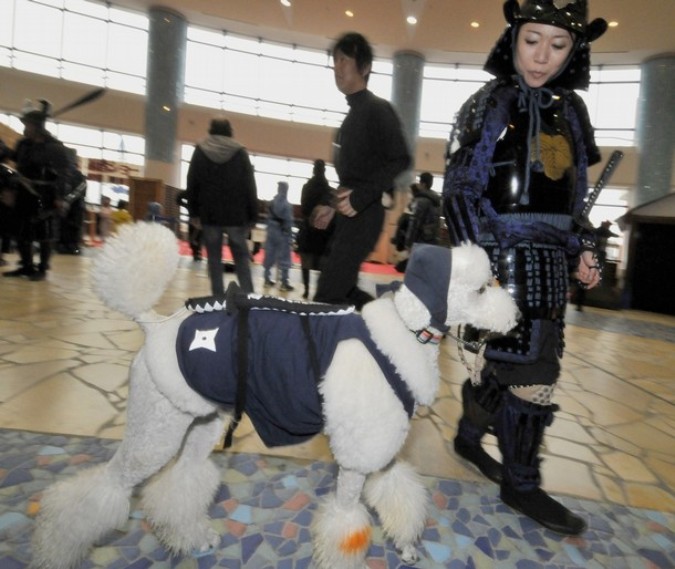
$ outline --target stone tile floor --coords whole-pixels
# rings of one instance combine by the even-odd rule
[[[444,342],[440,362],[443,380],[436,403],[419,411],[403,454],[425,475],[435,503],[417,567],[550,567],[675,567],[673,537],[675,506],[675,317],[635,312],[590,309],[569,312],[563,373],[555,398],[562,409],[547,434],[543,470],[545,488],[587,517],[592,528],[578,540],[563,539],[537,527],[500,504],[496,490],[454,455],[450,446],[460,412],[459,391],[466,373],[451,342]],[[47,282],[0,278],[0,502],[0,568],[25,567],[29,556],[28,540],[39,493],[52,478],[109,456],[124,430],[128,364],[142,342],[142,333],[128,319],[104,307],[89,289],[88,273],[94,250],[86,250],[81,257],[56,256]],[[330,451],[323,436],[295,447],[267,450],[247,422],[238,429],[232,454],[216,456],[223,468],[223,497],[213,510],[224,544],[212,557],[171,560],[144,529],[143,519],[130,519],[131,534],[118,536],[93,554],[91,567],[295,567],[310,567],[306,525],[317,497],[329,490],[333,475]],[[181,307],[185,298],[210,294],[204,265],[185,258],[170,288],[160,302],[159,311],[168,314]],[[399,567],[391,548],[376,534],[369,558],[369,568]],[[264,507],[256,501],[266,483],[280,506]],[[363,274],[365,288],[390,277]],[[297,483],[300,508],[284,485]],[[255,284],[262,290],[261,269],[254,267]],[[242,463],[250,469],[251,480],[241,474]],[[218,507],[224,508],[229,517],[218,517]],[[300,286],[288,296],[300,298]],[[493,441],[488,449],[498,456]],[[299,282],[299,270],[291,274]]]

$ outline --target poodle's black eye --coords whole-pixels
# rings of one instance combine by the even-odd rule
[[[478,290],[478,294],[483,294],[485,293],[487,289],[487,285],[485,284]]]

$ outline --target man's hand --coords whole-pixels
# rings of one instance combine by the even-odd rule
[[[328,227],[334,216],[336,211],[333,207],[326,205],[317,205],[311,214],[310,223],[316,229],[324,230]]]
[[[201,221],[199,217],[191,217],[188,222],[196,229],[201,231],[202,227]]]
[[[578,268],[574,275],[577,280],[587,289],[591,289],[598,285],[601,279],[599,262],[597,257],[593,251],[585,251],[580,255]]]
[[[337,189],[336,196],[336,208],[338,212],[348,217],[354,217],[358,213],[352,206],[349,198],[353,190],[341,186]]]

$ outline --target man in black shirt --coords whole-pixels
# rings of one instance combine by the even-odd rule
[[[314,219],[315,228],[325,228],[337,212],[335,230],[329,245],[326,259],[319,280],[315,300],[321,302],[353,304],[359,309],[373,297],[357,287],[360,265],[375,247],[384,223],[383,193],[393,190],[395,177],[410,166],[411,158],[399,117],[390,103],[376,96],[366,88],[372,67],[373,51],[366,38],[357,33],[347,33],[338,40],[333,49],[334,71],[337,88],[346,96],[350,109],[337,134],[334,161],[340,184],[336,192],[333,206],[320,206]]]

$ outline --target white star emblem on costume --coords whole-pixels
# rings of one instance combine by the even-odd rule
[[[201,348],[216,352],[215,336],[219,330],[219,328],[208,330],[201,330],[197,329],[195,332],[195,336],[189,347],[189,351]]]

